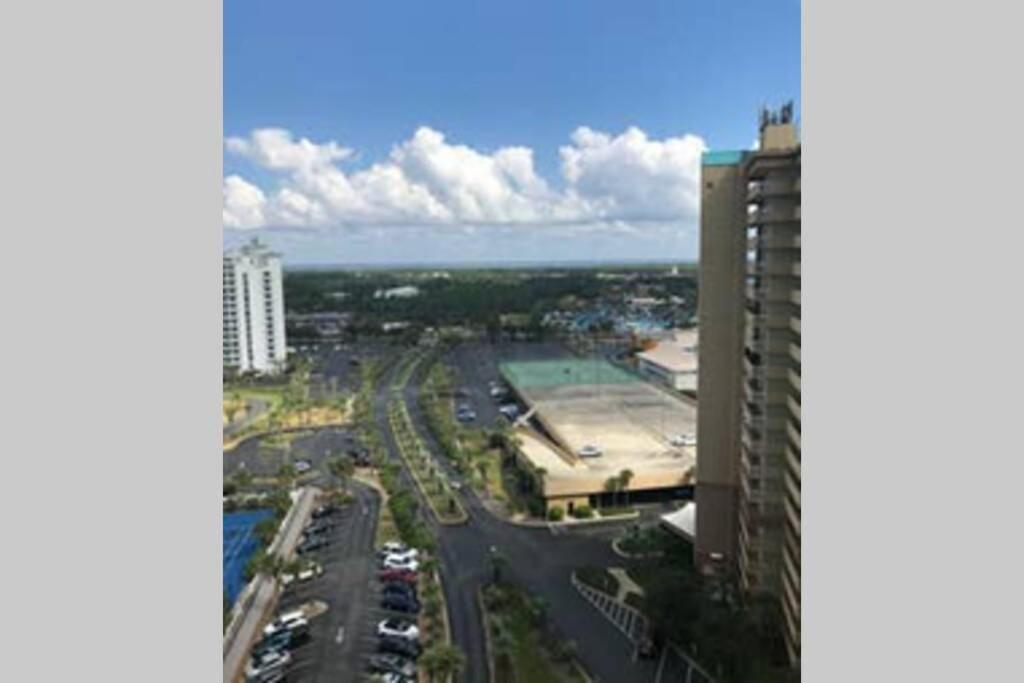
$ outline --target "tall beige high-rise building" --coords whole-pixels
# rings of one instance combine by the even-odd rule
[[[696,497],[696,560],[703,569],[734,568],[745,591],[777,595],[781,601],[787,647],[792,662],[800,661],[800,413],[801,283],[800,146],[790,104],[778,112],[762,112],[758,150],[705,153],[702,164],[702,187],[699,319],[698,450]]]

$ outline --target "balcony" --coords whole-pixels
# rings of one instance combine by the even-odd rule
[[[791,442],[797,449],[801,449],[801,435],[799,429],[794,424],[792,420],[786,422],[786,432]]]
[[[799,400],[791,394],[786,397],[787,406],[790,412],[797,420],[801,420],[801,404]]]
[[[752,402],[763,402],[765,395],[764,385],[756,380],[748,379],[744,384],[744,389],[747,399]]]
[[[747,283],[745,290],[746,301],[760,301],[765,291],[761,285],[753,283]]]
[[[801,346],[797,343],[790,343],[788,348],[790,357],[798,364],[801,363]]]
[[[767,224],[792,222],[800,220],[800,206],[796,205],[791,208],[782,203],[781,205],[769,205],[770,207],[763,207],[759,206],[748,211],[747,216],[747,225],[751,226]]]
[[[799,614],[799,594],[800,586],[799,571],[795,566],[792,559],[788,553],[783,552],[783,569],[784,578],[782,582],[785,595],[785,602],[789,602],[788,607],[794,614]]]
[[[747,202],[754,204],[759,203],[768,198],[778,198],[795,196],[800,194],[800,182],[799,177],[793,180],[773,178],[771,180],[749,183],[747,190]]]
[[[801,306],[801,289],[797,288],[790,291],[790,302],[797,306]]]
[[[801,265],[799,261],[796,262],[791,265],[791,274],[796,277],[801,277]]]
[[[741,441],[746,448],[751,452],[759,452],[764,442],[763,432],[762,432],[745,425],[741,432]]]
[[[801,388],[801,384],[800,375],[798,371],[790,369],[787,374],[791,385],[795,390],[799,392]]]
[[[797,510],[799,509],[800,497],[800,493],[799,482],[797,481],[791,476],[787,474],[784,478],[784,484],[788,500],[789,504],[794,505]],[[795,528],[799,528],[798,523]]]
[[[788,444],[785,450],[785,454],[787,471],[795,478],[799,481],[800,477],[801,464],[799,454],[791,448]]]

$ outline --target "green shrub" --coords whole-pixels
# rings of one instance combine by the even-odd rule
[[[580,505],[582,506],[575,507],[573,512],[573,516],[578,519],[588,519],[593,517],[594,513],[592,509],[589,505]]]
[[[556,506],[549,509],[548,514],[548,519],[552,521],[562,521],[564,517],[564,508]]]

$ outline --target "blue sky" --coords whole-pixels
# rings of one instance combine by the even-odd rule
[[[748,148],[755,137],[758,107],[794,98],[800,111],[800,7],[798,2],[544,0],[497,2],[378,0],[373,2],[226,0],[224,6],[224,99],[226,242],[257,234],[284,249],[291,263],[482,259],[692,258],[697,254],[694,156],[703,148]]]

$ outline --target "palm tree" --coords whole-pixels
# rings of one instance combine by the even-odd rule
[[[297,475],[294,466],[289,463],[281,465],[278,471],[278,478],[279,484],[287,490],[290,490],[294,485]]]
[[[615,496],[618,490],[620,483],[619,478],[614,476],[607,479],[604,484],[604,492],[612,494],[612,504],[615,505]]]
[[[347,491],[349,487],[349,478],[353,475],[355,467],[350,459],[342,457],[336,457],[329,460],[328,467],[330,473],[338,479],[342,488]]]
[[[626,504],[628,507],[628,487],[635,474],[630,469],[623,469],[619,475],[619,483],[621,490],[625,492]]]
[[[537,491],[543,498],[545,485],[545,478],[548,472],[545,468],[539,467],[534,470]]]
[[[492,624],[493,630],[492,646],[493,645],[495,659],[498,661],[506,661],[510,659],[514,656],[517,642],[515,637],[507,623],[506,619],[499,617],[494,617]]]
[[[465,666],[465,657],[459,649],[449,644],[439,644],[428,649],[419,661],[427,671],[431,682],[435,680],[446,681],[462,672]]]

